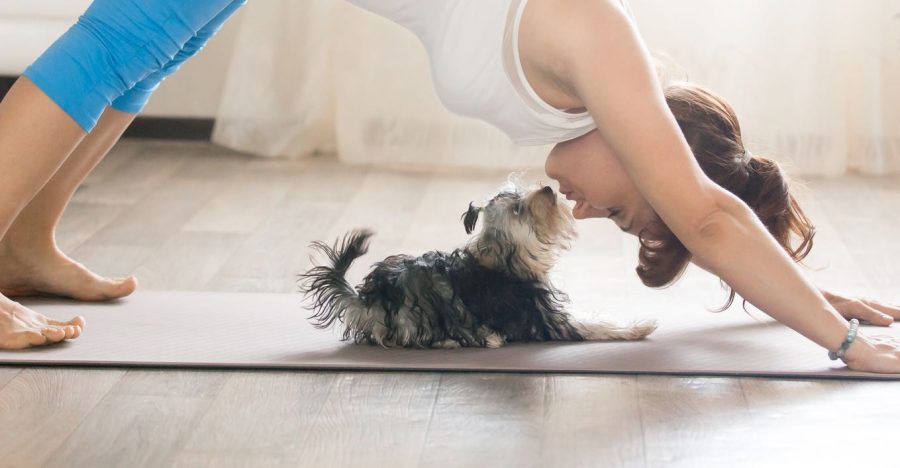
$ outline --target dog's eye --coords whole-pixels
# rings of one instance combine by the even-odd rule
[[[523,204],[522,202],[518,202],[513,204],[513,213],[517,216],[521,214],[523,210]]]

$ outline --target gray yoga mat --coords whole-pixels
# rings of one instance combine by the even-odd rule
[[[120,366],[382,370],[547,372],[554,373],[613,373],[814,378],[842,378],[900,380],[900,376],[852,373],[840,362],[829,362],[824,351],[798,334],[757,312],[753,318],[736,309],[718,315],[703,309],[655,302],[656,311],[647,308],[650,303],[615,311],[615,317],[627,320],[634,318],[658,318],[660,327],[648,340],[636,342],[605,342],[510,344],[500,349],[392,350],[340,342],[338,330],[317,330],[305,321],[308,311],[301,308],[299,294],[167,292],[140,292],[116,303],[90,304],[48,300],[32,300],[24,302],[50,316],[63,319],[78,314],[86,318],[87,326],[81,338],[55,346],[12,352],[0,352],[0,364],[69,366]],[[898,326],[874,329],[864,326],[865,331],[900,336]]]

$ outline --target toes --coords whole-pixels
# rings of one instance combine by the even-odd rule
[[[137,283],[135,277],[130,277],[122,279],[110,279],[93,276],[82,281],[80,285],[73,288],[70,291],[61,293],[77,300],[93,302],[98,301],[105,301],[113,299],[118,299],[130,295],[136,289]]]
[[[61,322],[50,319],[17,303],[8,300],[0,303],[0,331],[0,349],[21,349],[76,338],[80,335],[85,322],[82,317],[76,317],[66,322]]]
[[[21,348],[25,348],[31,346],[40,346],[45,344],[49,341],[48,337],[41,333],[37,332],[29,332],[20,333],[18,342],[19,346],[16,347]]]
[[[129,295],[133,293],[137,286],[137,281],[135,277],[132,276],[127,278],[114,280],[107,280],[106,296],[111,299],[121,298]]]
[[[42,293],[67,297],[82,301],[94,302],[121,298],[132,294],[137,286],[137,280],[132,276],[116,279],[105,278],[92,272],[80,264],[73,262],[68,267],[50,272],[45,272],[41,279],[40,284],[35,286],[36,290]]]
[[[51,342],[55,342],[72,339],[79,337],[82,331],[84,324],[84,319],[79,316],[67,322],[62,322],[48,319],[47,321],[50,326],[43,329],[42,334]]]
[[[137,281],[135,277],[131,276],[126,278],[118,279],[111,279],[103,278],[90,289],[94,289],[93,300],[103,300],[118,299],[129,295],[133,293],[137,286]]]
[[[59,342],[76,338],[81,335],[81,327],[74,325],[69,325],[65,326],[52,326],[42,329],[40,334],[45,338],[45,342],[39,344]]]
[[[85,323],[85,319],[81,316],[77,316],[65,322],[52,319],[47,319],[47,324],[59,327],[70,326],[84,327]]]
[[[35,346],[40,346],[48,343],[49,339],[40,332],[32,331],[27,331],[23,332],[18,332],[9,337],[5,340],[0,340],[0,349],[13,350],[23,349]]]
[[[47,327],[41,330],[41,334],[45,339],[44,343],[37,343],[42,344],[49,342],[58,342],[66,339],[66,332],[63,327],[58,327],[50,326],[52,327]]]

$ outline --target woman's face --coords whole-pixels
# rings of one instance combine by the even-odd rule
[[[637,235],[646,227],[658,219],[651,206],[647,203],[634,185],[612,150],[601,137],[599,131],[595,130],[579,138],[556,145],[550,153],[545,164],[545,172],[560,184],[560,191],[568,200],[577,202],[572,212],[576,219],[599,218],[608,218],[615,222],[624,232]]]

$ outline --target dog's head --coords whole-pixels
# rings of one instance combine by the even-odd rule
[[[554,264],[559,254],[569,247],[569,241],[575,237],[574,220],[570,208],[559,201],[556,193],[552,188],[544,186],[525,190],[512,183],[481,207],[471,203],[462,218],[467,233],[471,234],[475,229],[479,216],[483,218],[482,229],[471,245],[477,248],[471,250],[479,255],[486,263],[497,264],[509,263],[505,266],[511,270],[524,268],[536,274],[546,274]]]

